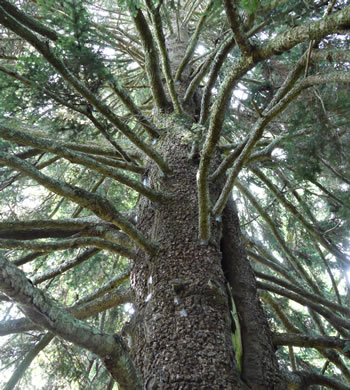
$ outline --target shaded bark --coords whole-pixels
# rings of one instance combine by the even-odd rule
[[[275,356],[270,332],[266,318],[257,295],[256,283],[254,275],[245,251],[240,230],[238,217],[233,200],[231,198],[224,210],[223,219],[223,234],[221,242],[223,261],[223,268],[227,279],[231,287],[232,293],[239,315],[239,319],[241,328],[243,349],[242,370],[242,378],[251,388],[256,390],[284,388],[282,384],[279,384],[281,380],[277,360]]]

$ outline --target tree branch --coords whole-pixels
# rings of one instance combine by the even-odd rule
[[[244,56],[248,56],[252,54],[253,49],[242,27],[243,24],[239,15],[236,4],[236,0],[224,0],[224,6],[227,18],[232,31],[236,42],[240,50]]]
[[[169,110],[169,103],[165,94],[160,73],[160,69],[158,56],[158,52],[155,45],[151,31],[143,14],[139,7],[137,10],[129,9],[134,21],[135,26],[139,33],[144,50],[146,71],[152,93],[154,101],[157,107],[162,110],[165,111]]]
[[[28,241],[5,239],[0,239],[0,248],[22,250],[32,250],[38,252],[47,252],[61,250],[74,249],[84,247],[95,247],[108,250],[130,259],[136,259],[137,257],[136,251],[126,248],[114,243],[100,238],[84,237],[85,238],[63,239],[57,242],[44,242],[41,240],[36,241],[34,240]]]
[[[342,334],[349,334],[349,332],[344,332],[343,328],[350,330],[350,321],[347,320],[322,307],[322,306],[313,302],[312,301],[297,294],[282,288],[258,281],[257,282],[257,288],[261,289],[276,293],[276,294],[284,296],[301,304],[302,305],[307,306],[311,308],[321,315],[338,331]]]
[[[0,288],[4,292],[19,304],[21,308],[28,318],[36,324],[49,330],[53,333],[63,338],[91,351],[101,357],[110,370],[113,376],[118,382],[122,389],[140,389],[142,388],[135,368],[120,337],[116,335],[101,334],[99,330],[95,329],[83,322],[71,316],[67,310],[51,299],[46,296],[42,291],[34,287],[27,279],[24,273],[4,258],[0,258]],[[114,367],[111,367],[113,358]]]
[[[344,354],[348,358],[350,358],[350,352],[348,349],[345,353],[344,350],[349,348],[350,344],[350,339],[346,340],[335,337],[321,336],[317,336],[305,334],[277,333],[273,333],[272,337],[274,345],[278,346],[283,345],[303,347],[310,348],[330,348],[335,349]]]
[[[312,385],[321,385],[329,387],[330,389],[339,390],[350,390],[350,386],[342,383],[335,379],[325,376],[305,371],[296,371],[292,373],[288,373],[287,377],[287,381],[289,388],[296,390],[304,390],[308,388]]]
[[[0,23],[24,39],[34,47],[37,51],[41,53],[48,63],[52,65],[61,76],[92,105],[114,125],[136,146],[157,163],[161,170],[165,173],[169,173],[169,168],[160,155],[140,138],[122,121],[118,117],[109,107],[102,102],[85,86],[69,71],[62,61],[57,58],[51,49],[34,34],[11,16],[0,6]]]
[[[68,199],[90,210],[98,216],[106,221],[111,222],[117,226],[122,230],[143,249],[148,253],[151,254],[155,252],[155,245],[149,242],[126,218],[122,216],[108,200],[96,194],[93,194],[83,189],[49,177],[37,170],[31,165],[24,161],[18,158],[5,153],[0,152],[0,162],[19,170],[51,191]]]

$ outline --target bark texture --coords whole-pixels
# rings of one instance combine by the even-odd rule
[[[136,294],[137,312],[133,325],[132,350],[136,364],[145,382],[145,389],[237,389],[244,388],[237,372],[231,338],[231,322],[225,285],[225,280],[221,264],[220,240],[221,236],[221,223],[215,222],[212,227],[212,241],[209,246],[200,246],[198,240],[198,219],[196,183],[198,164],[188,159],[190,148],[183,136],[172,134],[159,142],[173,173],[167,177],[160,177],[154,167],[150,167],[148,174],[149,184],[171,192],[175,196],[168,204],[156,205],[145,199],[141,202],[138,226],[149,238],[157,242],[160,248],[156,256],[149,258],[144,257],[136,262],[132,274],[132,286]]]

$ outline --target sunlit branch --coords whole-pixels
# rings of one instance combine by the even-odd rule
[[[158,108],[165,111],[169,109],[169,104],[166,97],[164,90],[160,73],[159,61],[158,56],[158,52],[154,43],[153,37],[146,20],[141,10],[142,9],[137,9],[134,15],[134,11],[132,8],[130,11],[134,20],[135,26],[139,33],[142,43],[144,50],[146,71],[153,97],[155,103]]]
[[[287,107],[304,89],[316,84],[320,84],[332,82],[350,82],[350,72],[336,72],[331,74],[310,76],[310,77],[304,79],[287,93],[283,98],[278,100],[274,106],[270,108],[268,112],[264,113],[263,117],[258,119],[250,135],[247,143],[237,159],[234,162],[232,169],[218,200],[213,208],[213,215],[220,216],[229,197],[236,179],[245,162],[250,156],[257,141],[261,138],[263,131],[267,124]],[[218,143],[218,137],[215,137],[214,143]]]
[[[253,50],[253,48],[250,43],[243,29],[243,24],[239,15],[237,7],[236,0],[224,0],[224,6],[228,22],[235,38],[235,40],[240,50],[244,56],[250,55]]]
[[[259,296],[262,300],[270,305],[277,315],[286,330],[291,333],[301,333],[300,329],[294,325],[292,321],[291,320],[282,309],[282,305],[271,296],[271,294],[266,291],[262,290],[259,291]]]
[[[169,173],[169,168],[160,155],[135,134],[108,106],[103,103],[84,85],[71,73],[61,60],[56,57],[48,45],[37,38],[37,36],[6,13],[4,9],[0,7],[1,12],[0,13],[0,23],[23,38],[40,52],[43,56],[70,85],[83,96],[102,114],[113,124],[133,143],[158,164],[161,170],[165,173]]]
[[[122,216],[108,200],[96,194],[93,194],[83,189],[55,179],[51,178],[37,170],[31,165],[26,162],[8,154],[0,152],[0,162],[20,171],[39,183],[51,191],[68,199],[90,210],[103,220],[110,222],[112,222],[122,230],[148,253],[154,253],[156,247],[146,239],[126,218]]]
[[[350,318],[350,309],[336,303],[332,302],[327,299],[315,294],[310,293],[297,285],[293,284],[281,279],[274,277],[276,276],[269,275],[255,270],[255,274],[259,279],[267,280],[285,288],[290,291],[294,291],[297,294],[310,300],[315,303],[321,304],[338,313],[341,313]]]
[[[211,0],[208,4],[203,13],[199,21],[187,47],[183,58],[176,71],[175,77],[174,78],[175,82],[181,79],[181,75],[184,69],[187,65],[193,54],[195,50],[199,35],[203,26],[207,19],[212,9],[214,4],[214,0]]]
[[[131,259],[136,259],[136,252],[130,249],[100,238],[90,237],[78,237],[80,238],[64,239],[53,242],[43,242],[42,240],[34,241],[36,240],[26,241],[20,240],[0,239],[0,248],[22,250],[30,250],[38,252],[45,252],[61,250],[74,249],[84,247],[95,247],[108,250],[112,252]]]
[[[50,152],[65,158],[74,163],[80,164],[89,168],[95,170],[108,177],[110,177],[119,182],[128,186],[144,195],[154,201],[162,201],[163,195],[145,186],[141,183],[107,166],[103,163],[96,160],[80,152],[74,152],[54,141],[50,139],[34,136],[27,133],[6,127],[0,124],[0,136],[4,139],[10,140],[15,142]]]
[[[297,287],[300,283],[300,280],[299,282],[292,276],[290,271],[284,267],[283,267],[279,264],[272,261],[248,249],[247,250],[247,255],[252,259],[260,263],[265,265],[286,279],[292,281]]]
[[[349,25],[350,19],[350,5],[341,10],[330,15],[326,18],[301,25],[298,26],[280,33],[269,41],[265,46],[261,48],[257,54],[260,57],[266,58],[274,54],[280,54],[290,49],[299,43],[315,39],[315,40],[320,39],[325,36],[336,32],[342,28]]]
[[[277,333],[272,333],[273,341],[274,345],[289,345],[301,347],[312,348],[332,348],[337,350],[342,353],[347,357],[350,358],[350,352],[343,352],[346,346],[350,341],[350,340],[346,340],[335,337],[323,336],[319,336],[304,334]]]
[[[313,281],[297,258],[294,255],[287,245],[285,241],[282,237],[276,225],[265,211],[262,206],[258,203],[256,199],[248,189],[248,188],[238,181],[236,183],[237,187],[241,192],[249,201],[258,212],[268,225],[271,231],[286,255],[288,260],[293,267],[301,278],[306,280],[313,291],[322,296],[320,289]]]
[[[75,318],[64,308],[55,301],[47,297],[47,295],[40,290],[34,287],[27,279],[24,273],[15,266],[3,258],[0,258],[0,286],[2,291],[18,303],[28,318],[36,324],[49,330],[56,335],[60,336],[67,340],[79,345],[95,353],[104,360],[113,357],[115,369],[112,374],[123,389],[133,388],[138,389],[142,388],[133,364],[120,337],[115,335],[101,334],[100,331]]]
[[[320,233],[321,229],[319,227],[311,225],[297,209],[294,205],[289,202],[281,193],[275,185],[264,175],[262,171],[255,167],[251,167],[250,170],[261,180],[262,180],[269,189],[287,210],[293,214],[305,229],[326,249],[342,262],[347,265],[350,265],[350,260],[337,248],[330,242]]]
[[[172,75],[172,71],[168,54],[166,46],[164,34],[162,26],[162,22],[159,11],[159,8],[154,7],[154,6],[150,0],[145,0],[149,10],[150,10],[153,23],[154,27],[155,35],[162,62],[162,66],[166,81],[169,93],[174,109],[177,114],[181,114],[183,110],[181,104],[179,97],[175,89],[175,85],[174,80]]]
[[[259,281],[257,281],[257,287],[264,290],[269,291],[288,298],[302,305],[309,307],[321,315],[341,334],[349,336],[350,332],[344,332],[343,328],[350,330],[350,321],[343,318],[334,313],[318,304],[300,295],[283,288],[273,285]]]
[[[105,284],[93,292],[87,295],[80,299],[75,303],[74,307],[78,307],[81,305],[96,299],[108,293],[113,290],[117,289],[120,285],[128,281],[130,277],[130,270],[128,270],[124,272],[123,273],[116,276],[110,280]]]

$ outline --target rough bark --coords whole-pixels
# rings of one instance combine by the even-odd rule
[[[158,142],[173,173],[166,177],[160,176],[155,166],[150,165],[147,175],[148,184],[160,190],[166,190],[174,195],[173,200],[166,204],[156,204],[144,198],[140,205],[138,227],[146,237],[156,242],[161,250],[153,257],[143,256],[135,263],[131,278],[136,300],[136,313],[126,331],[133,357],[147,389],[277,389],[280,377],[266,320],[256,295],[255,279],[242,246],[237,216],[232,212],[232,206],[228,206],[223,221],[213,220],[211,228],[211,240],[208,246],[201,246],[198,239],[198,205],[196,188],[197,162],[189,159],[190,147],[184,131],[174,121],[171,130]],[[223,264],[233,290],[243,326],[244,348],[244,363],[242,375],[238,372],[232,342],[230,310]],[[211,187],[212,198],[219,196],[220,183]],[[222,225],[224,225],[224,236],[222,239]]]
[[[280,383],[281,379],[278,366],[277,360],[275,356],[270,332],[266,318],[257,295],[256,282],[254,274],[247,257],[240,230],[238,216],[232,199],[230,199],[224,211],[223,218],[223,236],[221,242],[222,252],[223,258],[222,262],[226,277],[231,287],[232,293],[238,311],[242,335],[243,352],[242,377],[251,388],[255,390],[285,388]]]

